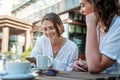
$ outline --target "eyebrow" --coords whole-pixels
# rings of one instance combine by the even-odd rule
[[[82,5],[84,5],[84,3],[80,3],[80,7]]]
[[[79,3],[81,5],[84,3]]]
[[[85,4],[83,2],[79,1],[80,6],[81,4]]]

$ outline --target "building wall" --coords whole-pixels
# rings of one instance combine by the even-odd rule
[[[48,7],[56,4],[59,3],[61,0],[36,0],[35,2],[31,3],[31,5],[29,5],[28,6],[27,5],[25,7],[22,7],[20,6],[22,9],[19,9],[19,7],[14,10],[13,10],[13,15],[15,15],[16,17],[24,19],[23,19],[31,22],[34,22],[38,20],[38,17],[40,17],[40,15],[39,14],[41,13],[39,11],[46,9]],[[37,16],[34,16],[34,15],[36,15],[37,12],[39,13]],[[33,17],[32,16],[33,16]],[[40,19],[40,18],[39,18]]]
[[[30,3],[32,4],[27,6],[27,4],[25,7],[21,7],[21,8],[22,9],[18,8],[12,11],[13,14],[18,17],[28,21],[33,22],[40,20],[46,13],[53,12],[58,13],[56,14],[62,13],[74,8],[79,6],[79,0],[36,0],[36,2],[32,3]]]
[[[44,15],[49,12],[54,12],[60,15],[61,18],[64,24],[65,32],[63,33],[63,37],[64,36],[69,39],[73,40],[78,46],[80,50],[79,51],[80,53],[84,53],[84,49],[83,49],[85,45],[85,37],[84,39],[86,32],[85,28],[86,30],[86,28],[83,21],[84,21],[80,14],[78,12],[76,13],[77,12],[72,12],[72,13],[71,15],[71,11],[74,11],[78,6],[79,8],[79,0],[37,0],[37,1],[30,5],[25,7],[26,8],[23,8],[20,10],[13,11],[13,14],[16,16],[31,22],[33,23],[39,20],[41,20],[41,19],[43,16]],[[68,21],[72,20],[71,21],[71,22]]]

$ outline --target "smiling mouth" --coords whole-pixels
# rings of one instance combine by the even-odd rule
[[[47,37],[52,38],[52,35],[47,35]]]

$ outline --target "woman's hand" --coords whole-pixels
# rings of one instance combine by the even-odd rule
[[[98,23],[98,20],[94,12],[91,13],[87,15],[86,16],[86,22],[87,28],[91,27],[90,28],[92,27],[96,27]]]
[[[78,71],[83,72],[87,72],[88,70],[88,68],[86,62],[83,60],[77,60],[79,61],[75,61],[73,65],[73,71],[80,72]]]

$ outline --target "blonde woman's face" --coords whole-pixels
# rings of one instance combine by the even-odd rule
[[[94,12],[94,7],[93,9],[92,3],[91,5],[88,1],[87,3],[87,0],[79,0],[80,6],[80,13],[84,15],[87,15],[93,12]]]
[[[45,20],[45,22],[44,20],[42,24],[44,33],[50,40],[53,40],[58,37],[58,36],[53,23],[51,21],[47,20]]]

